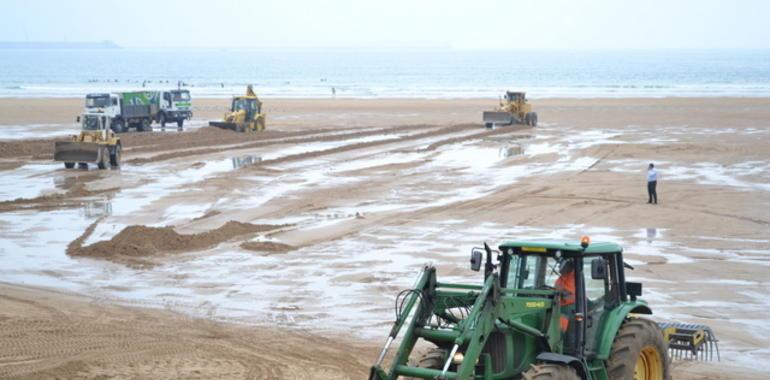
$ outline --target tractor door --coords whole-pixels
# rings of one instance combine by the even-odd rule
[[[598,337],[605,322],[605,316],[609,310],[613,309],[619,305],[620,297],[617,274],[613,269],[615,262],[615,255],[604,255],[602,256],[586,256],[583,261],[583,274],[587,301],[585,345],[585,356],[590,359],[597,353],[599,341]]]

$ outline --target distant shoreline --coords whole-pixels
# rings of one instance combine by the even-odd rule
[[[91,42],[34,42],[12,41],[0,41],[0,50],[35,50],[39,49],[46,50],[53,50],[98,49],[122,49],[120,46],[111,41]]]

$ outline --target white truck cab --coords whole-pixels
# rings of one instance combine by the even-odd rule
[[[165,127],[165,124],[169,122],[176,122],[179,130],[182,130],[184,121],[192,118],[192,103],[189,90],[185,89],[176,89],[178,90],[163,91],[161,95],[160,110],[158,120],[162,127]]]
[[[113,118],[121,114],[118,96],[117,94],[99,93],[85,95],[86,98],[84,114],[97,115],[102,115]]]

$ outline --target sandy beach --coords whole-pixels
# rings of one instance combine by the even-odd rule
[[[644,298],[651,304],[655,319],[711,325],[720,340],[721,363],[674,362],[674,379],[761,379],[770,377],[770,326],[767,322],[770,254],[770,98],[550,99],[533,101],[541,124],[534,128],[521,126],[483,129],[480,112],[495,106],[497,99],[448,100],[264,99],[268,126],[262,134],[242,134],[206,127],[207,121],[219,119],[228,106],[228,99],[194,99],[195,115],[182,134],[173,129],[122,134],[125,165],[119,170],[67,170],[52,161],[53,142],[79,130],[74,120],[83,107],[81,98],[22,99],[0,98],[0,242],[0,378],[18,378],[363,378],[388,331],[397,292],[410,286],[423,266],[431,262],[445,281],[480,282],[480,276],[466,267],[471,247],[518,238],[578,238],[582,235],[623,243],[627,260],[636,267],[627,276],[644,283]],[[646,204],[645,168],[654,161],[661,175],[658,206]],[[190,244],[174,244],[191,234]]]

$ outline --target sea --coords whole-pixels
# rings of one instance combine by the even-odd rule
[[[358,49],[307,50],[257,49],[11,49],[0,49],[0,97],[81,97],[88,93],[185,87],[198,97],[226,97],[243,92],[245,84],[253,84],[260,96],[287,98],[327,98],[333,96],[347,98],[495,98],[507,90],[526,91],[531,98],[650,97],[770,97],[770,50],[489,50],[411,49],[376,50]]]

